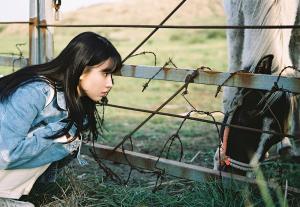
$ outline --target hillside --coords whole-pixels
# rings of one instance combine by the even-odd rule
[[[174,8],[179,4],[180,0],[164,0],[160,1],[156,0],[127,0],[116,3],[108,4],[102,4],[95,6],[80,9],[80,10],[66,14],[63,22],[68,23],[78,23],[78,22],[90,24],[98,23],[99,24],[122,24],[157,24]],[[183,5],[167,23],[170,24],[178,24],[203,23],[202,21],[215,16],[224,16],[222,7],[219,3],[219,0],[189,0]]]
[[[75,11],[61,14],[61,20],[55,23],[66,24],[157,24],[173,9],[179,4],[180,0],[164,0],[160,1],[156,0],[124,0],[113,3],[93,5],[88,7],[84,7]],[[166,24],[182,24],[186,25],[195,24],[212,24],[218,22],[225,17],[220,0],[189,0],[180,8]],[[27,29],[27,25],[10,25],[3,29],[2,30],[2,35],[7,34],[24,33]],[[62,7],[64,6],[62,1]]]
[[[226,68],[224,61],[226,59],[225,38],[225,30],[191,30],[161,29],[137,52],[148,51],[152,51],[156,53],[158,58],[158,64],[163,65],[169,57],[174,58],[179,67],[198,67],[200,64],[207,65],[223,70]],[[158,24],[182,1],[178,0],[121,0],[114,3],[101,4],[84,7],[72,12],[62,13],[60,21],[55,22],[55,24]],[[55,28],[54,33],[54,42],[55,54],[58,54],[71,38],[83,31],[94,31],[110,39],[118,48],[123,58],[140,42],[152,31],[152,29],[124,28]],[[165,24],[174,25],[220,25],[225,23],[223,8],[220,0],[188,0],[183,5]],[[27,43],[24,47],[24,55],[28,56],[28,25],[10,25],[0,31],[0,37],[4,40],[0,44],[2,52],[16,52],[15,43]],[[127,62],[134,64],[153,65],[153,59],[148,57],[139,57]],[[64,6],[62,0],[62,7]]]

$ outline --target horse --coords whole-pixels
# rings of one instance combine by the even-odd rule
[[[231,29],[227,30],[228,51],[228,69],[231,73],[242,70],[252,73],[256,73],[289,76],[296,76],[297,74],[293,68],[288,66],[299,66],[299,62],[300,46],[298,40],[299,32],[295,29],[277,29]],[[223,92],[223,109],[226,115],[223,123],[247,126],[254,128],[282,133],[287,133],[288,127],[288,119],[292,108],[292,126],[293,134],[300,134],[299,122],[298,97],[281,91],[277,91],[272,93],[268,91],[239,88],[232,88],[226,87]],[[222,146],[217,149],[214,159],[214,170],[220,170],[229,171],[244,175],[258,165],[263,160],[271,146],[277,143],[285,153],[291,149],[290,140],[285,137],[281,137],[277,135],[243,130],[230,127],[222,127],[221,132]],[[300,23],[300,13],[299,0],[253,0],[249,1],[237,0],[224,0],[224,4],[228,25],[292,25]]]

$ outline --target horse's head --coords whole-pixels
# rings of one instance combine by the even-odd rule
[[[288,96],[286,93],[277,91],[275,92],[271,92],[263,90],[240,88],[235,98],[232,103],[232,108],[227,114],[224,119],[224,123],[253,128],[261,130],[272,131],[283,133],[286,131],[287,120],[290,106]],[[221,133],[222,143],[222,147],[216,152],[215,159],[215,169],[218,168],[225,171],[229,171],[241,174],[245,174],[245,172],[249,171],[261,161],[264,159],[266,153],[272,145],[280,141],[283,137],[239,128],[229,127],[222,127]],[[265,74],[271,74],[272,63],[273,55],[268,55],[261,59],[257,65],[256,65],[254,73]]]

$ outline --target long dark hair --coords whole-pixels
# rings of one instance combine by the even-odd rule
[[[70,42],[62,51],[58,56],[49,62],[43,64],[27,66],[15,72],[0,79],[0,101],[7,100],[17,88],[25,84],[38,80],[45,81],[57,89],[64,92],[67,109],[69,113],[69,122],[76,124],[78,131],[76,132],[80,133],[87,129],[92,135],[94,140],[97,138],[100,132],[98,123],[99,124],[100,118],[97,112],[96,103],[87,97],[79,97],[77,90],[79,79],[86,66],[94,66],[110,58],[114,64],[111,73],[121,68],[121,56],[109,40],[93,32],[83,32],[72,39]],[[67,132],[63,132],[56,134],[53,139]],[[87,117],[87,123],[83,122]]]

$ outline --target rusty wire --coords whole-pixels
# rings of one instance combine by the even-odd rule
[[[137,131],[145,124],[155,115],[166,105],[178,95],[183,89],[187,87],[187,85],[193,81],[195,77],[199,74],[197,69],[191,74],[189,74],[186,78],[185,84],[183,85],[169,98],[160,106],[154,111],[152,112],[150,116],[149,116],[133,130],[127,135],[124,137],[123,137],[122,141],[118,144],[117,145],[113,150],[114,151],[118,148],[130,137]]]
[[[176,69],[177,67],[174,63],[170,57],[169,59],[156,73],[144,84],[143,85],[142,93],[143,92],[148,88],[150,82],[163,70],[166,66],[171,65],[173,65]]]
[[[114,151],[121,146],[123,154],[127,162],[130,167],[130,169],[127,180],[125,182],[110,169],[106,166],[104,164],[98,157],[95,151],[95,149],[93,146],[93,150],[90,150],[94,158],[98,164],[101,169],[105,172],[107,176],[111,178],[112,180],[117,182],[121,184],[126,184],[129,180],[133,169],[135,169],[139,171],[140,172],[145,172],[133,166],[127,157],[125,151],[124,143],[128,140],[130,140],[130,146],[131,150],[133,150],[132,137],[133,134],[152,118],[156,113],[153,113],[140,124],[131,132],[125,136],[122,140],[113,150]],[[169,102],[175,98],[184,88],[187,88],[187,85],[194,80],[195,77],[199,74],[197,69],[192,74],[188,75],[186,79],[185,84],[181,87],[166,101],[155,111],[157,112],[161,109]],[[158,175],[158,177],[162,175],[161,171],[154,171],[150,173],[154,173]],[[176,134],[175,139],[176,137],[180,140],[179,136],[178,138],[178,133],[182,125],[186,119],[182,122],[182,123]],[[104,105],[108,105],[107,101],[98,104],[102,105],[104,108]],[[183,147],[181,150],[181,158],[183,154]],[[172,144],[174,140],[170,143]],[[181,146],[182,148],[182,144],[181,142]]]
[[[90,149],[89,150],[94,159],[97,163],[100,169],[102,169],[105,174],[105,176],[109,178],[113,181],[119,184],[126,184],[126,181],[122,181],[124,180],[116,174],[113,170],[104,164],[98,156],[94,145],[95,141],[96,140],[92,139],[92,148]],[[102,133],[102,127],[104,123],[105,107],[108,103],[108,101],[107,97],[103,97],[99,103],[100,106],[102,106],[102,116],[100,119],[100,130]]]
[[[27,43],[18,43],[15,45],[17,49],[20,52],[18,53],[12,53],[14,52],[9,53],[1,52],[0,55],[8,55],[12,56],[12,58],[15,56],[17,56],[17,58],[14,58],[12,64],[12,72],[15,72],[15,65],[16,61],[20,60],[18,61],[20,61],[24,59],[25,59],[23,55],[23,51],[21,50],[20,46],[23,46]]]
[[[3,21],[1,22],[0,23],[1,24],[30,24],[34,23],[32,22],[28,21],[30,22],[24,21],[9,21],[7,22]]]
[[[15,45],[16,47],[19,52],[18,56],[20,56],[18,58],[13,60],[12,68],[12,72],[15,72],[15,62],[19,60],[22,61],[20,60],[24,59],[23,55],[23,51],[21,50],[20,46],[23,46],[27,44],[25,43],[18,43]]]
[[[291,138],[296,139],[299,138],[293,135],[277,133],[277,132],[261,130],[254,128],[246,127],[238,125],[230,124],[219,122],[216,121],[216,122],[204,119],[193,117],[188,117],[187,119],[196,121],[205,122],[205,123],[221,125],[230,127],[235,128],[252,131],[262,133],[271,134],[281,136],[285,136]],[[122,106],[114,104],[107,104],[107,106],[115,108],[117,108],[134,111],[149,113],[154,113],[158,115],[168,116],[173,117],[179,118],[183,118],[186,117],[181,115],[169,113],[157,111],[157,112],[155,111],[143,109],[136,108],[132,107]]]
[[[171,147],[175,139],[178,139],[181,145],[181,156],[179,160],[180,161],[183,154],[183,152],[182,143],[178,134],[179,131],[185,121],[185,120],[189,118],[192,112],[196,112],[201,114],[205,114],[209,116],[213,119],[212,123],[215,124],[217,130],[219,141],[219,160],[221,160],[220,157],[220,153],[221,139],[222,139],[219,128],[218,129],[218,124],[212,114],[216,112],[212,112],[198,111],[184,95],[188,94],[188,90],[187,89],[188,85],[187,84],[184,91],[182,94],[183,97],[186,101],[193,109],[192,111],[188,113],[189,114],[182,118],[184,118],[184,119],[177,132],[168,139],[164,146],[156,163],[157,164],[168,143],[170,142],[167,152],[166,158],[168,159],[168,155]],[[153,191],[155,191],[159,188],[162,183],[164,178],[165,172],[162,168],[158,170],[160,171],[156,172],[157,176],[155,187]],[[283,135],[281,127],[277,118],[273,112],[270,108],[270,107],[267,103],[267,107],[273,117],[276,121],[279,127],[280,133],[277,133],[284,137],[286,135]],[[219,171],[219,175],[221,178],[221,171]],[[260,130],[262,134],[265,131],[261,130]],[[221,123],[221,125],[225,125],[227,124]],[[280,77],[280,75],[277,80],[278,82]],[[154,166],[158,169],[156,165]],[[226,82],[228,79],[224,81]],[[229,78],[232,77],[231,75]],[[208,69],[212,70],[209,68],[208,68]]]
[[[127,163],[127,164],[130,168],[129,173],[128,171],[127,179],[122,182],[122,184],[127,185],[129,181],[133,170],[135,170],[139,172],[139,173],[143,173],[145,174],[147,173],[156,174],[160,173],[158,171],[154,171],[144,170],[140,168],[134,166],[131,162],[127,156],[126,152],[125,151],[125,146],[126,142],[124,142],[121,147],[122,147],[121,150],[122,148],[122,153]],[[130,149],[128,150],[133,151],[134,151],[133,146],[133,144],[132,137],[128,137],[126,141],[130,140],[130,146],[129,144]]]
[[[213,121],[212,122],[215,126],[217,130],[218,137],[220,137],[220,133],[219,129],[218,124],[214,116],[212,115],[215,113],[222,113],[224,116],[224,113],[220,111],[213,111],[209,112],[196,109],[196,107],[184,96],[189,93],[185,91],[183,94],[182,92],[182,96],[185,100],[192,108],[193,110],[188,113],[190,113],[195,112],[201,115],[206,115],[212,118]]]
[[[248,71],[244,70],[240,70],[230,73],[229,77],[228,77],[223,81],[221,85],[218,85],[215,95],[215,99],[216,98],[221,90],[221,89],[229,79],[231,79],[235,74],[240,73],[249,73]]]
[[[123,143],[122,146],[122,151],[123,155],[125,158],[127,162],[130,167],[130,171],[129,171],[127,179],[126,179],[125,183],[126,185],[129,181],[132,171],[134,168],[133,166],[127,157],[127,156],[125,152],[125,148],[124,144],[126,143]],[[133,151],[133,144],[132,137],[128,137],[130,138],[126,139],[130,141],[130,151]]]
[[[155,27],[155,28],[144,40],[129,53],[122,61],[123,64],[131,55],[132,55],[147,41],[158,31],[159,27]],[[167,15],[159,25],[161,26],[162,25],[179,9],[187,0],[182,0],[171,12]]]
[[[271,89],[272,92],[278,91],[289,92],[287,93],[292,93],[292,92],[286,89],[280,88],[278,85],[278,83],[281,77],[282,77],[282,73],[286,70],[288,69],[292,69],[296,71],[296,72],[300,72],[300,70],[295,66],[287,66],[283,68],[279,74],[276,81],[274,83],[272,88]]]
[[[151,51],[143,51],[143,52],[136,54],[131,55],[128,59],[134,57],[142,55],[151,54],[154,56],[154,64],[156,67],[157,61],[157,57],[155,53]],[[147,83],[146,81],[145,85],[144,83],[143,86],[142,92],[144,92],[144,91],[148,86],[151,80],[165,67],[170,63],[167,62],[162,68],[149,79]]]
[[[182,95],[186,101],[193,109],[193,110],[189,112],[186,116],[183,117],[184,119],[176,133],[171,136],[166,142],[161,152],[155,165],[155,167],[159,170],[157,170],[150,172],[156,174],[157,176],[155,187],[153,191],[155,191],[159,188],[163,181],[165,173],[164,169],[158,169],[157,164],[162,154],[165,150],[168,144],[169,144],[167,151],[166,157],[168,160],[168,155],[170,151],[170,149],[175,140],[179,140],[181,148],[180,149],[180,156],[179,160],[180,162],[183,154],[183,148],[181,140],[180,141],[179,131],[186,120],[191,118],[190,115],[192,112],[196,112],[200,114],[205,114],[211,117],[214,120],[210,122],[214,124],[215,124],[217,131],[219,139],[221,140],[221,137],[220,132],[218,126],[219,123],[217,122],[212,114],[213,112],[209,112],[201,111],[197,110],[185,96],[188,92],[188,84],[186,84],[178,90],[175,94],[176,94],[172,99],[168,99],[168,100],[172,100],[182,89],[185,89],[182,94]],[[129,180],[131,175],[132,170],[135,169],[142,173],[146,172],[134,167],[126,156],[124,144],[126,140],[130,140],[130,147],[133,152],[132,136],[135,131],[139,129],[142,125],[146,123],[149,119],[146,119],[143,123],[138,126],[133,132],[128,135],[125,136],[119,145],[119,146],[115,147],[114,150],[120,146],[123,146],[122,147],[122,151],[127,162],[130,167],[130,171],[126,182],[122,182],[126,184]],[[158,111],[152,112],[151,113],[150,118],[155,114],[161,114],[166,115]],[[109,176],[113,178],[111,179],[116,179],[114,174]],[[192,81],[191,77],[186,83],[190,82]],[[272,116],[277,120],[275,116],[271,111]],[[264,133],[263,129],[258,131]],[[281,133],[275,133],[277,134],[284,135]],[[222,124],[220,125],[228,125],[226,124],[220,123]],[[105,106],[106,105],[110,105],[106,102]],[[162,106],[163,108],[163,105],[167,103],[165,102]],[[267,109],[270,109],[269,105]],[[123,108],[125,107],[120,107]]]
[[[103,163],[96,153],[94,146],[94,140],[93,143],[93,148],[89,150],[94,159],[97,163],[99,167],[103,170],[106,176],[106,177],[110,178],[113,181],[121,185],[125,183],[124,182],[119,176]]]
[[[157,175],[156,183],[154,188],[153,191],[157,191],[163,182],[164,177],[165,173],[164,169],[161,169],[157,167],[157,165],[165,150],[166,150],[166,156],[165,154],[166,159],[168,159],[170,150],[175,140],[178,140],[180,144],[180,151],[179,162],[181,162],[184,153],[183,150],[183,145],[181,139],[179,135],[179,132],[181,129],[186,120],[190,117],[193,112],[195,112],[202,115],[204,114],[212,118],[213,122],[214,122],[219,139],[220,143],[221,141],[221,137],[219,128],[217,124],[216,125],[216,120],[214,116],[213,117],[213,113],[220,112],[220,111],[207,112],[205,111],[197,110],[195,106],[184,96],[189,93],[188,92],[188,88],[186,87],[184,92],[181,94],[182,96],[185,100],[192,108],[192,110],[185,115],[184,118],[176,132],[168,138],[163,147],[161,151],[155,164],[155,168],[160,171]],[[220,177],[221,177],[221,172],[219,173]]]
[[[179,131],[180,131],[183,125],[187,119],[191,114],[194,111],[190,111],[190,112],[186,114],[185,118],[184,118],[176,132],[167,139],[162,149],[161,150],[159,155],[158,158],[155,163],[155,167],[157,170],[156,175],[157,173],[157,177],[154,189],[153,188],[153,192],[155,192],[159,189],[162,184],[164,179],[165,179],[165,169],[161,169],[156,165],[160,162],[159,161],[163,155],[164,151],[166,150],[166,156],[165,154],[166,159],[168,159],[170,150],[175,140],[178,140],[180,144],[180,153],[179,160],[177,161],[181,162],[182,158],[184,153],[183,144],[179,135]],[[165,149],[167,148],[167,150]]]
[[[220,131],[218,125],[214,116],[213,117],[213,113],[222,113],[224,116],[224,113],[220,111],[214,111],[210,112],[202,111],[197,110],[195,106],[191,103],[185,95],[189,94],[188,93],[187,89],[186,91],[182,93],[182,96],[188,104],[192,107],[193,111],[198,113],[200,114],[204,114],[208,116],[213,120],[213,124],[214,124],[216,129],[219,141],[218,150],[219,163],[221,167],[221,153],[222,139]],[[219,179],[221,179],[222,178],[221,169],[219,169]],[[221,187],[223,190],[223,185],[221,182]],[[205,68],[210,70],[212,69],[210,68]],[[202,69],[204,68],[202,67],[201,67]]]
[[[154,66],[158,65],[157,64],[157,57],[155,53],[151,51],[143,51],[143,52],[131,55],[129,58],[130,58],[142,55],[151,54],[154,56]]]
[[[205,114],[211,117],[212,118],[214,123],[217,122],[212,114],[216,112],[209,112],[201,111],[197,110],[185,96],[188,92],[188,85],[186,85],[185,89],[182,94],[181,94],[187,103],[191,106],[193,110],[192,110],[185,115],[184,118],[176,132],[168,138],[163,147],[160,153],[156,162],[155,163],[155,167],[158,171],[156,172],[157,176],[157,177],[153,191],[154,192],[155,192],[159,189],[162,184],[164,179],[165,179],[165,169],[160,169],[157,165],[163,154],[166,150],[166,154],[165,156],[167,160],[169,157],[170,150],[175,140],[177,140],[180,144],[180,153],[179,160],[177,161],[181,162],[184,152],[183,144],[180,137],[179,132],[185,122],[190,116],[193,112],[196,112],[200,114]],[[220,132],[217,124],[215,124],[217,130],[218,136],[219,138],[220,136]]]
[[[199,70],[205,71],[206,70],[212,71],[214,70],[210,67],[204,66],[202,66],[196,69]]]
[[[122,145],[122,153],[126,161],[130,168],[129,173],[128,173],[126,181],[124,181],[124,184],[127,184],[129,182],[131,175],[132,171],[135,170],[139,172],[140,173],[146,174],[147,173],[154,174],[158,176],[160,173],[159,171],[153,170],[155,171],[144,170],[140,168],[134,166],[128,158],[126,153],[125,150],[125,141]],[[130,142],[130,151],[133,151],[133,144],[132,137],[128,137],[127,141],[128,139]]]
[[[36,26],[39,27],[43,28],[48,27],[52,27],[73,28],[78,28],[83,27],[81,28],[89,27],[93,27],[114,28],[151,28],[170,29],[222,29],[220,30],[229,29],[300,29],[300,25],[153,25],[147,24],[149,25],[142,24],[136,25],[138,24],[40,24]]]
[[[112,169],[105,165],[98,157],[95,150],[94,143],[94,139],[93,141],[93,150],[90,150],[91,153],[95,160],[98,164],[99,167],[103,170],[106,175],[106,177],[111,178],[113,181],[122,185],[126,185],[128,183],[131,176],[132,171],[135,170],[136,170],[141,173],[149,173],[148,171],[142,170],[136,167],[132,164],[131,163],[127,157],[126,153],[125,152],[125,141],[122,145],[122,151],[125,159],[126,159],[128,166],[129,164],[130,169],[126,180],[124,180],[119,176],[115,173],[114,173]],[[103,108],[102,111],[101,126],[102,124],[103,126],[105,110],[104,112],[105,107],[104,106],[108,104],[108,100],[107,97],[103,97],[101,100],[101,104]],[[126,139],[130,141],[130,150],[133,151],[133,146],[132,137],[129,137]]]

